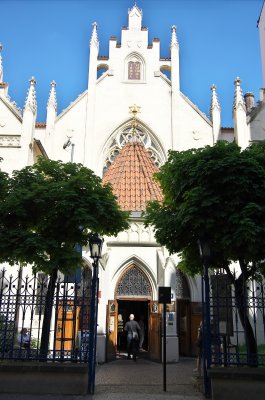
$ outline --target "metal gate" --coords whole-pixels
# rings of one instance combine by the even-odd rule
[[[226,368],[240,366],[249,366],[254,367],[265,366],[265,282],[262,277],[244,280],[241,271],[234,273],[233,278],[224,270],[210,270],[204,260],[204,273],[202,277],[202,292],[203,312],[202,319],[203,341],[202,364],[205,394],[209,397],[210,393],[210,381],[208,377],[208,371],[215,366],[221,366]]]

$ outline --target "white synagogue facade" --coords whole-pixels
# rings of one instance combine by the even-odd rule
[[[102,362],[114,358],[118,343],[118,315],[126,322],[131,311],[139,320],[142,316],[146,327],[144,347],[150,359],[159,360],[161,355],[161,345],[158,334],[161,320],[161,308],[158,302],[158,286],[170,286],[172,303],[167,311],[167,360],[171,362],[178,361],[180,355],[190,356],[196,353],[195,341],[201,317],[201,277],[185,277],[178,269],[178,256],[169,255],[166,249],[156,242],[151,227],[145,229],[142,213],[148,200],[161,198],[160,189],[152,179],[152,174],[166,161],[168,150],[183,150],[212,145],[218,140],[236,141],[243,148],[256,141],[265,139],[264,128],[264,101],[263,96],[256,108],[251,92],[243,96],[239,77],[235,81],[235,92],[233,108],[234,128],[222,128],[220,107],[215,86],[212,86],[210,119],[181,92],[181,73],[179,65],[179,46],[175,25],[171,29],[170,58],[160,58],[160,39],[153,39],[150,45],[147,28],[142,25],[142,11],[135,4],[128,12],[128,27],[122,29],[120,44],[115,36],[109,39],[109,56],[100,56],[96,22],[93,24],[90,46],[87,89],[61,113],[57,115],[56,83],[52,81],[47,106],[46,123],[37,123],[37,102],[34,77],[31,79],[23,113],[17,108],[8,95],[8,83],[4,82],[3,59],[0,51],[0,145],[1,169],[9,173],[34,163],[40,154],[51,159],[81,163],[91,169],[105,181],[111,183],[123,209],[130,212],[130,228],[116,237],[106,237],[99,270],[98,361]],[[85,266],[91,271],[92,264],[87,247],[82,250]]]

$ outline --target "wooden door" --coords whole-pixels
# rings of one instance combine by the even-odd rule
[[[58,309],[58,315],[56,325],[56,334],[55,349],[60,350],[67,351],[72,349],[76,340],[77,333],[79,321],[79,315],[80,311],[79,307],[75,308],[71,301],[66,304],[59,304]]]
[[[191,334],[190,317],[191,313],[190,308],[190,301],[188,300],[178,300],[177,306],[178,322],[179,349],[180,355],[187,356],[188,356],[192,355],[191,338]]]
[[[157,361],[161,361],[161,318],[160,305],[155,301],[150,301],[149,307],[149,356],[151,360]]]
[[[116,357],[117,345],[117,322],[118,304],[116,300],[110,300],[108,301],[107,310],[107,319],[106,323],[107,331],[106,333],[107,337],[106,356],[106,360],[109,361],[114,360]]]

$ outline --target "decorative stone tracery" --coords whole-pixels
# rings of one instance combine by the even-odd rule
[[[143,144],[145,148],[149,154],[155,165],[159,167],[164,163],[164,158],[162,150],[158,143],[153,139],[147,129],[142,126],[138,120],[138,125],[136,128],[132,128],[131,121],[130,121],[117,131],[110,144],[106,153],[103,169],[103,174],[113,162],[120,151],[125,144],[131,140],[133,136],[136,136]]]
[[[19,147],[20,145],[20,136],[16,135],[0,135],[0,147]]]
[[[137,266],[133,265],[126,271],[118,283],[116,290],[116,297],[136,296],[143,297],[151,297],[151,286],[145,274]]]
[[[176,297],[177,299],[181,299],[190,300],[190,291],[187,279],[183,273],[178,269],[176,271]]]

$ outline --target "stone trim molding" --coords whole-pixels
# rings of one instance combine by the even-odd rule
[[[0,135],[0,147],[5,147],[7,148],[12,147],[12,148],[16,147],[20,147],[20,135]]]

